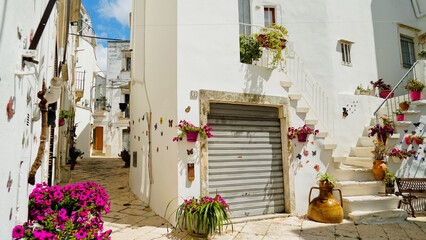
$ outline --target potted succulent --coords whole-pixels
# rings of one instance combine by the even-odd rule
[[[69,156],[70,158],[68,162],[71,166],[71,170],[74,170],[75,164],[76,166],[77,160],[78,158],[82,158],[82,157],[84,154],[84,152],[81,152],[81,150],[74,147],[71,147],[69,150]]]
[[[369,129],[368,137],[372,137],[377,134],[377,138],[379,142],[383,142],[384,145],[386,145],[386,142],[389,135],[394,135],[392,134],[396,131],[394,129],[389,122],[385,122],[385,124],[381,125],[382,124],[377,124],[372,128]]]
[[[263,52],[259,43],[254,37],[253,35],[247,36],[243,34],[241,34],[239,38],[240,40],[240,61],[241,63],[252,64],[254,60],[255,61],[256,61],[262,57]]]
[[[286,46],[286,41],[287,43],[286,37],[288,36],[288,32],[286,28],[280,25],[276,25],[275,23],[272,23],[269,28],[262,29],[262,33],[257,33],[253,34],[254,38],[258,39],[258,43],[263,47],[268,48],[272,51],[273,55],[271,65],[273,69],[277,68],[281,62],[286,62],[283,56],[282,51]],[[280,67],[280,71],[284,71],[284,67]]]
[[[310,189],[309,197],[308,218],[317,221],[327,223],[339,223],[343,221],[343,209],[340,203],[334,198],[333,194],[333,190],[337,185],[337,180],[331,175],[327,173],[318,173],[317,178],[318,188],[314,187]],[[310,201],[310,197],[313,189],[319,189],[319,196]],[[342,196],[340,190],[338,190],[340,193],[341,202],[342,200]]]
[[[382,98],[386,98],[392,90],[392,86],[389,84],[385,84],[382,78],[379,79],[379,80],[375,82],[371,81],[370,83],[373,85],[373,89],[376,89],[376,87],[379,91],[379,96]],[[393,92],[392,95],[389,97],[392,98],[394,97],[394,93]]]
[[[397,110],[394,111],[396,112],[392,112],[396,115],[397,118],[397,121],[405,121],[405,115],[403,114],[401,109],[397,109]]]
[[[181,141],[186,134],[187,140],[189,142],[196,142],[199,134],[202,138],[209,138],[213,137],[212,132],[211,134],[212,129],[210,125],[208,123],[203,127],[197,127],[184,120],[181,120],[178,126],[178,127],[181,132],[177,137],[173,138],[173,141]]]
[[[372,170],[375,176],[376,180],[380,181],[384,178],[385,174],[384,169],[388,167],[385,163],[385,158],[388,154],[389,150],[383,142],[380,142],[376,140],[373,140],[374,145],[374,149],[372,152],[374,156],[374,159],[373,166]]]
[[[124,168],[129,168],[130,166],[130,156],[129,152],[125,149],[123,149],[119,155],[118,153],[119,158],[120,156],[121,158],[125,163]]]
[[[386,194],[394,194],[395,192],[395,187],[394,185],[396,177],[395,177],[394,173],[393,173],[387,168],[383,171],[385,171],[385,176],[383,180],[385,183],[385,190]]]
[[[409,91],[409,94],[412,101],[420,100],[421,98],[421,93],[425,86],[424,84],[419,81],[417,81],[416,79],[410,78],[404,88]]]
[[[412,102],[406,101],[402,101],[399,105],[401,109],[401,110],[406,111],[408,110],[411,103]]]
[[[388,156],[391,157],[392,161],[395,163],[401,163],[402,161],[402,159],[408,158],[416,154],[418,152],[414,150],[406,151],[408,150],[401,150],[394,148],[389,154],[388,152]]]
[[[230,214],[229,205],[224,201],[220,195],[217,195],[213,198],[205,196],[198,199],[194,198],[186,199],[184,201],[178,208],[176,212],[176,225],[180,230],[187,229],[190,235],[201,236],[206,238],[210,235],[214,235],[217,230],[221,235],[224,225],[228,224],[232,225],[230,218]]]
[[[296,129],[297,128],[292,127],[288,128],[288,135],[290,140],[291,140],[297,137],[299,142],[306,142],[306,141],[310,134],[311,134],[315,135],[319,133],[319,130],[315,130],[305,125]]]

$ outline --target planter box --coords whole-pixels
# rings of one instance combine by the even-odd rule
[[[389,94],[391,91],[392,90],[384,90],[380,92],[379,96],[382,98],[386,98]],[[389,98],[393,98],[394,97],[394,93],[393,92]]]
[[[268,48],[272,48],[269,44],[269,42],[266,35],[264,34],[259,34],[258,39],[258,43],[263,47]],[[280,39],[281,41],[281,49],[283,49],[287,46],[286,45],[287,40],[282,38]]]

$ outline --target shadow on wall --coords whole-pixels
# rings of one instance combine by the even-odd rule
[[[243,64],[241,68],[246,68],[245,81],[245,87],[243,90],[244,93],[253,94],[264,95],[264,87],[263,85],[265,81],[268,81],[272,73],[272,70],[265,70],[265,68],[247,64]]]
[[[91,128],[90,123],[85,125],[83,130],[78,134],[76,141],[77,148],[81,150],[84,154],[83,157],[86,158],[90,158],[90,140]]]

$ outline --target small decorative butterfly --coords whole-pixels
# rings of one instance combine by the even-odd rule
[[[307,160],[306,163],[307,164],[311,161]]]
[[[160,120],[160,124],[161,126],[163,122],[163,118],[161,116]]]
[[[166,146],[167,151],[168,150],[168,146]]]
[[[409,132],[408,131],[408,129],[404,130],[405,133]]]
[[[140,117],[138,120],[139,124],[141,120],[141,119]]]
[[[312,140],[311,144],[314,145],[314,142]]]
[[[140,136],[138,136],[138,141],[140,141]]]
[[[414,156],[414,159],[417,160],[418,159],[418,155]]]
[[[318,151],[312,151],[312,155],[315,156],[316,156],[317,152]]]
[[[303,164],[300,164],[299,167],[302,168],[303,168]]]
[[[304,155],[307,156],[309,155],[309,151],[304,151]]]
[[[319,165],[315,165],[314,168],[317,172],[318,171],[320,170],[320,166]]]
[[[185,110],[186,113],[189,113],[191,109],[191,107],[189,105]]]
[[[159,152],[159,147],[157,147],[157,152]]]
[[[163,132],[161,132],[161,136],[163,136]]]
[[[169,127],[172,127],[173,125],[173,120],[169,120]]]
[[[193,153],[193,149],[187,149],[187,155],[192,155]]]
[[[416,133],[416,131],[412,131],[412,135],[415,135]]]
[[[144,122],[145,115],[144,116],[143,114],[142,119]]]
[[[134,139],[136,139],[136,136],[134,136]]]
[[[344,106],[343,109],[343,118],[346,118],[348,116],[348,112],[346,108]]]
[[[157,125],[157,122],[154,126],[154,127],[156,131],[158,126]]]
[[[418,127],[420,124],[420,122],[416,123],[413,123],[414,126]]]
[[[298,158],[300,160],[302,158],[301,154],[299,154],[295,157]]]
[[[134,124],[134,120],[132,120],[133,126]]]

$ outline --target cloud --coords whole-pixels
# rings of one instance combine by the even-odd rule
[[[98,10],[101,16],[105,18],[113,18],[117,20],[121,25],[129,27],[129,14],[131,11],[132,4],[132,0],[100,0],[99,3],[99,8]]]
[[[97,63],[99,67],[102,71],[106,72],[107,68],[107,48],[105,47],[101,44],[98,44],[96,50]]]

